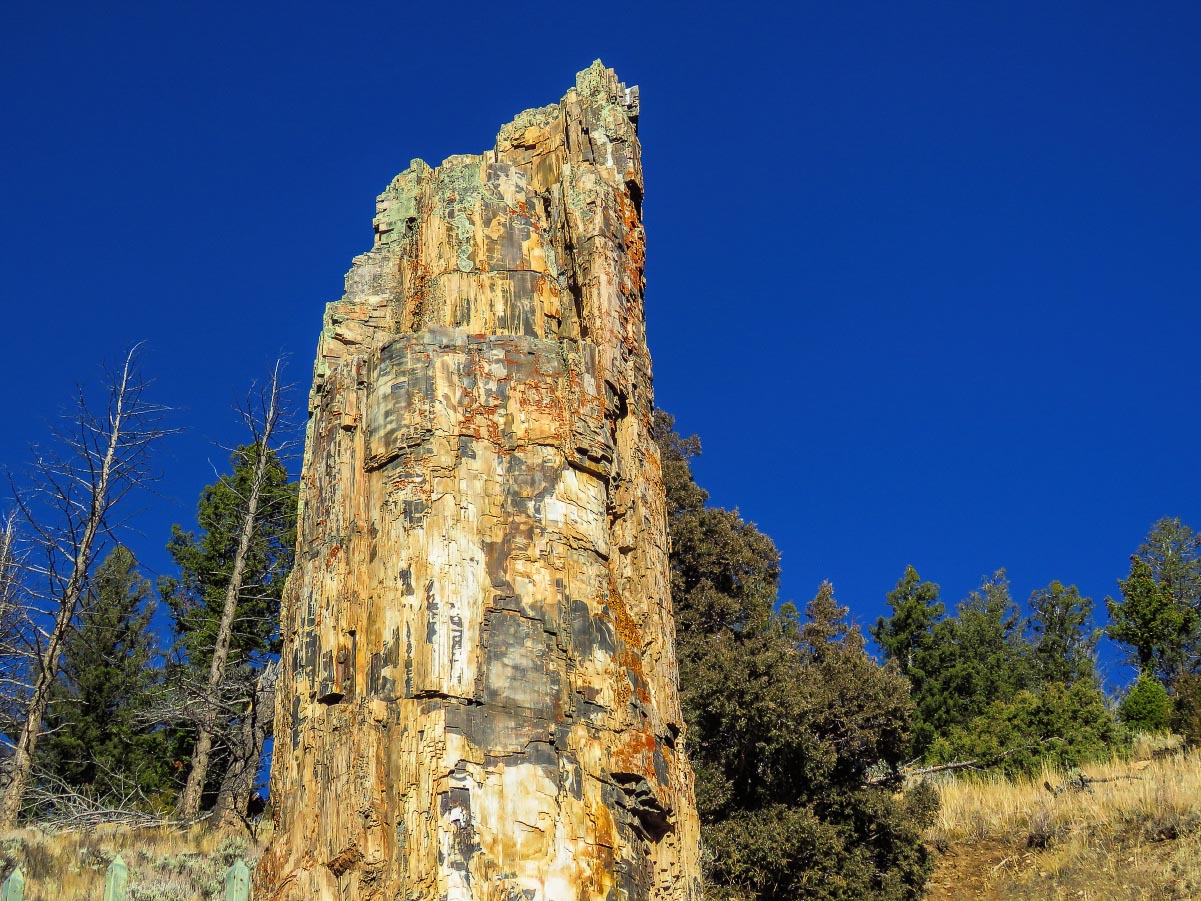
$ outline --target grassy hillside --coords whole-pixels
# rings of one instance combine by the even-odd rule
[[[1201,754],[1144,746],[1134,760],[1083,767],[1083,774],[1096,781],[1085,790],[1065,789],[1056,794],[1047,788],[1061,788],[1071,775],[1050,770],[1036,779],[1014,782],[998,779],[959,779],[941,786],[942,809],[926,837],[940,853],[928,897],[932,901],[973,901],[977,899],[1071,899],[1075,901],[1201,899]]]
[[[0,877],[19,864],[26,878],[25,901],[97,901],[102,897],[105,872],[113,857],[119,853],[131,869],[128,901],[207,901],[220,896],[225,870],[239,857],[252,866],[266,838],[220,836],[199,827],[186,830],[166,829],[134,829],[113,826],[91,830],[50,833],[26,829],[0,834]]]
[[[1012,782],[997,778],[959,778],[940,785],[941,811],[925,837],[937,851],[937,866],[929,887],[928,901],[1180,901],[1201,898],[1201,752],[1183,752],[1145,742],[1135,758],[1085,767],[1082,772],[1092,781],[1087,790],[1048,790],[1069,784],[1072,774],[1049,770],[1035,779]],[[95,901],[100,897],[105,870],[115,853],[121,853],[131,869],[130,901],[204,901],[217,896],[225,869],[239,856],[252,865],[267,837],[267,825],[257,838],[221,837],[197,827],[190,830],[108,828],[52,834],[27,829],[0,835],[0,875],[19,862],[28,878],[27,901]]]

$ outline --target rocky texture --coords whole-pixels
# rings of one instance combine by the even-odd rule
[[[690,770],[683,754],[668,576],[665,505],[657,449],[650,436],[653,403],[643,310],[642,176],[637,137],[638,95],[597,62],[559,104],[527,111],[502,129],[492,152],[451,157],[434,169],[416,160],[379,196],[374,249],[354,260],[343,299],[328,306],[319,348],[304,466],[297,565],[285,596],[272,785],[277,833],[256,874],[259,899],[494,899],[500,901],[699,899],[698,831]]]

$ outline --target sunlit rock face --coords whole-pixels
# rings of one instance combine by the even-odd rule
[[[653,399],[645,331],[638,95],[597,62],[559,104],[524,112],[501,130],[494,151],[451,157],[434,169],[416,160],[378,197],[374,249],[354,260],[343,299],[329,305],[319,344],[303,473],[299,550],[281,618],[284,643],[271,782],[276,834],[255,875],[258,898],[522,901],[700,899],[697,823],[690,770],[684,755],[668,579],[665,504],[657,449],[650,436]]]

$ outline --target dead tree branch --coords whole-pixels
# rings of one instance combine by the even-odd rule
[[[201,716],[197,719],[198,733],[192,756],[188,779],[177,804],[176,813],[180,818],[189,819],[198,816],[202,792],[207,778],[218,728],[216,713],[223,704],[220,690],[225,674],[239,601],[243,589],[248,555],[259,524],[260,506],[269,475],[269,467],[283,414],[283,386],[280,381],[282,361],[276,361],[268,386],[249,398],[242,412],[242,418],[253,439],[254,467],[242,514],[237,547],[221,613],[206,686],[201,701]]]
[[[128,352],[121,367],[108,379],[105,412],[94,413],[81,389],[78,395],[76,408],[62,431],[56,433],[58,447],[37,457],[29,489],[16,492],[16,504],[37,556],[23,567],[17,584],[31,652],[27,673],[29,688],[22,718],[15,725],[12,751],[7,768],[8,781],[0,795],[0,828],[14,827],[28,786],[34,753],[68,633],[83,604],[92,566],[112,536],[116,524],[112,512],[129,493],[153,480],[149,465],[151,451],[158,440],[170,432],[161,424],[167,409],[146,399],[146,381],[138,374],[137,345]]]

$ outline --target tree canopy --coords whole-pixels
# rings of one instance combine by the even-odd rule
[[[65,642],[60,680],[56,683],[47,717],[48,735],[38,754],[38,770],[108,803],[162,801],[164,791],[169,795],[171,779],[164,756],[164,733],[145,718],[157,672],[151,667],[158,650],[150,623],[156,607],[150,582],[141,575],[131,550],[117,545],[98,568],[90,584],[77,627]]]
[[[905,760],[912,710],[907,681],[900,673],[881,668],[866,652],[864,639],[826,582],[800,615],[792,604],[777,605],[780,556],[771,540],[736,512],[705,506],[707,495],[693,480],[688,461],[701,451],[697,438],[680,438],[669,415],[659,413],[655,422],[668,500],[672,577],[681,689],[706,852],[706,872],[718,897],[768,899],[919,899],[930,864],[915,821],[873,774],[895,772]]]
[[[230,456],[231,471],[204,488],[197,503],[196,532],[174,525],[167,548],[180,573],[160,580],[159,589],[171,612],[178,656],[190,666],[202,671],[208,668],[237,551],[240,529],[258,455],[263,452],[268,456],[261,514],[249,547],[230,648],[232,666],[236,666],[273,649],[278,625],[278,607],[286,575],[291,569],[295,540],[297,486],[274,451],[253,443],[238,447]]]

